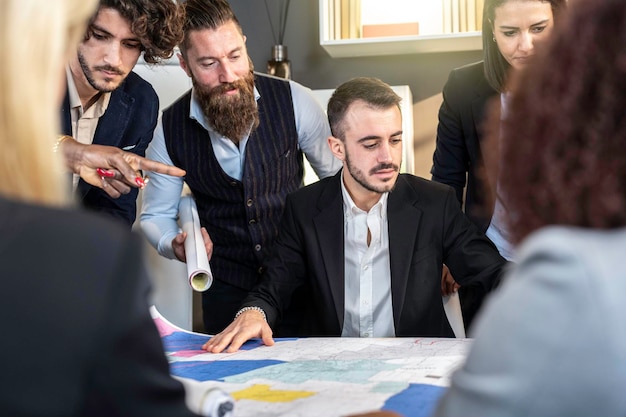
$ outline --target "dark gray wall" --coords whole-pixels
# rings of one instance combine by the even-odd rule
[[[462,65],[480,60],[482,55],[481,51],[445,53],[413,54],[394,56],[344,58],[332,58],[319,44],[319,0],[291,0],[284,43],[287,44],[293,79],[312,89],[335,88],[344,81],[357,76],[371,76],[380,78],[391,85],[410,85],[414,101],[422,100],[441,92],[450,70]],[[271,53],[271,47],[274,43],[264,0],[230,0],[231,5],[240,22],[247,37],[248,51],[258,71],[266,73],[266,65]],[[276,4],[276,0],[267,0],[270,6]]]

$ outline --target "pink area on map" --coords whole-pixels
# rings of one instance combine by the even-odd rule
[[[182,350],[171,353],[170,356],[180,357],[184,357],[187,358],[197,356],[201,354],[207,353],[206,351],[202,350]]]
[[[154,322],[157,328],[159,333],[162,338],[170,335],[176,331],[177,331],[177,329],[173,327],[167,322],[160,318],[154,318]]]

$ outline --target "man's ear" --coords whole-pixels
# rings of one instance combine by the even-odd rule
[[[188,77],[192,77],[192,75],[190,69],[189,69],[183,56],[181,53],[177,53],[177,55],[179,62],[180,67],[183,69],[188,76]]]
[[[343,162],[345,159],[345,153],[344,144],[342,140],[333,136],[329,136],[327,140],[328,142],[329,147],[331,151],[335,156],[337,158]]]

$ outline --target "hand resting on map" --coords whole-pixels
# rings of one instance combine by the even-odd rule
[[[261,312],[254,310],[247,310],[242,313],[224,330],[220,333],[216,335],[203,345],[202,349],[212,353],[220,353],[226,349],[226,352],[231,353],[236,351],[248,340],[252,338],[261,338],[264,345],[271,346],[275,343],[272,337],[273,332]]]

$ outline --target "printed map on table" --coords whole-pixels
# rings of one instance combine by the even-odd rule
[[[201,345],[208,339],[207,335],[185,331],[170,323],[153,308],[153,317],[161,335],[173,376],[197,381],[209,388],[215,387],[229,393],[236,401],[234,413],[235,417],[294,416],[341,416],[380,409],[396,411],[405,416],[429,416],[448,383],[450,373],[462,363],[472,339],[392,338],[317,338],[275,339],[276,345],[269,347],[256,340],[247,343],[236,353],[211,354],[201,350]]]

